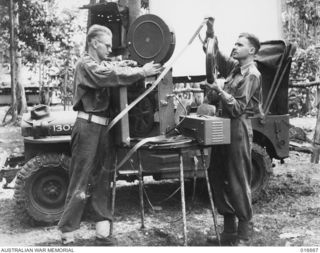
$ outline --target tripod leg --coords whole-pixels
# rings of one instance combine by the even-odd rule
[[[204,152],[202,148],[201,151],[201,156],[203,165],[203,169],[204,169],[207,186],[209,197],[211,208],[214,224],[215,230],[220,247],[221,246],[220,237],[220,233],[219,235],[217,224],[216,211],[214,206],[213,197],[210,185],[209,179],[208,172],[204,155]]]
[[[144,188],[143,181],[143,167],[142,167],[140,151],[137,152],[139,167],[139,193],[140,203],[141,221],[141,227],[142,229],[145,228],[144,223],[144,207],[143,190],[143,186]]]
[[[116,183],[117,173],[116,169],[117,163],[117,151],[116,153],[114,167],[114,173],[112,189],[112,198],[111,209],[113,220],[114,218],[115,205],[116,189]],[[112,220],[110,223],[110,232],[109,232],[111,236],[113,233],[113,225],[114,221]]]
[[[193,184],[192,202],[193,203],[194,203],[196,190],[197,177],[198,169],[198,160],[196,156],[194,156],[194,169]]]
[[[180,177],[181,195],[182,212],[183,220],[184,240],[184,246],[187,246],[187,240],[188,242],[187,235],[187,230],[186,213],[185,195],[184,177],[183,159],[182,152],[180,149],[179,153],[180,167]]]

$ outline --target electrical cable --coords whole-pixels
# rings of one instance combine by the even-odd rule
[[[174,96],[182,107],[185,112],[185,115],[189,114],[188,113],[187,109],[186,108],[183,104],[181,100],[177,95],[178,94],[174,94],[170,96]],[[168,134],[174,130],[178,128],[185,119],[185,117],[177,124],[177,125],[167,131],[166,132],[165,134],[167,135]]]

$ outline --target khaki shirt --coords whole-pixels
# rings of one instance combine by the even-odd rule
[[[76,65],[73,84],[74,93],[73,102],[73,109],[76,111],[82,111],[102,116],[109,116],[110,99],[110,87],[118,87],[130,85],[145,77],[143,69],[138,67],[131,67],[121,66],[121,63],[105,61],[99,64],[95,59],[88,54],[85,54],[77,63]]]
[[[237,118],[244,114],[247,116],[262,116],[262,90],[261,75],[254,62],[248,64],[240,67],[239,62],[230,57],[226,57],[218,51],[216,59],[218,70],[221,75],[226,78],[223,89],[227,94],[222,93],[221,98],[222,115],[232,118]]]

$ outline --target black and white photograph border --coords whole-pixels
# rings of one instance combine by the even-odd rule
[[[219,49],[229,56],[240,33],[249,32],[259,36],[263,53],[274,44],[277,50],[270,58],[279,53],[276,64],[271,68],[276,81],[268,80],[274,91],[263,96],[266,118],[259,119],[257,124],[265,127],[266,136],[260,133],[253,136],[252,164],[256,171],[253,177],[256,183],[252,195],[252,218],[249,223],[250,237],[249,250],[269,250],[318,253],[320,243],[320,167],[319,163],[320,137],[320,118],[318,113],[320,92],[319,68],[320,64],[320,1],[282,0],[136,0],[102,1],[121,4],[116,20],[121,19],[126,12],[122,7],[127,5],[128,17],[150,15],[147,19],[134,23],[136,30],[130,31],[127,19],[121,22],[132,39],[128,45],[122,41],[121,32],[111,40],[119,48],[113,48],[113,52],[125,52],[122,47],[127,45],[139,67],[149,61],[146,44],[154,40],[145,30],[139,31],[139,26],[148,28],[151,23],[161,30],[163,36],[171,42],[167,45],[160,45],[155,60],[163,65],[162,74],[146,78],[143,85],[139,84],[132,89],[128,88],[127,104],[116,105],[124,109],[153,85],[159,83],[158,87],[131,109],[122,130],[117,133],[124,143],[133,136],[134,144],[143,138],[152,143],[145,148],[129,145],[121,151],[117,163],[123,162],[127,170],[120,170],[116,184],[112,227],[113,251],[121,250],[121,246],[135,246],[134,250],[146,250],[150,247],[160,250],[162,245],[173,251],[179,246],[206,246],[200,250],[236,250],[209,243],[208,238],[224,231],[224,217],[216,212],[214,196],[208,192],[205,165],[209,165],[210,150],[202,148],[196,149],[190,144],[192,151],[185,149],[190,139],[200,143],[211,141],[208,145],[215,145],[215,139],[205,136],[209,122],[200,117],[184,117],[196,112],[200,104],[207,103],[205,93],[208,88],[208,66],[215,68],[214,54],[210,54],[204,45],[208,34],[207,17],[214,17],[214,34],[218,39]],[[72,106],[73,88],[73,78],[76,62],[86,50],[86,34],[93,15],[100,10],[89,6],[100,1],[88,0],[21,0],[0,0],[0,245],[0,252],[80,252],[84,250],[103,250],[96,238],[96,226],[90,208],[85,209],[79,229],[74,232],[74,242],[64,246],[61,241],[61,233],[57,225],[63,210],[64,199],[58,199],[58,207],[51,208],[49,201],[34,190],[37,185],[49,194],[66,194],[70,161],[70,151],[61,149],[59,153],[46,153],[46,148],[30,150],[33,142],[53,133],[64,133],[63,140],[69,142],[72,128],[77,115]],[[176,168],[175,173],[153,173],[157,168],[161,169],[161,163]],[[179,132],[188,139],[155,138],[168,133]],[[223,134],[230,130],[230,124],[220,121],[216,123],[217,117],[209,124],[223,124]],[[147,150],[159,147],[161,153],[169,151],[165,159]],[[258,64],[270,64],[262,53],[257,55]],[[288,46],[294,49],[293,55],[287,52],[285,61],[280,58]],[[142,161],[146,167],[142,182],[139,173]],[[54,23],[49,34],[42,22]],[[37,180],[35,166],[39,169],[47,168]],[[138,14],[132,11],[133,2],[139,2]],[[185,163],[184,184],[179,180]],[[135,31],[141,35],[141,41],[134,36]],[[117,61],[122,60],[122,56],[111,56]],[[268,121],[267,116],[282,116]],[[281,147],[285,147],[289,153],[281,153]],[[141,124],[147,128],[147,133],[142,131]],[[219,114],[218,106],[211,110]],[[12,25],[16,28],[14,33],[9,29]],[[120,95],[112,94],[115,101]],[[39,43],[35,47],[28,43]],[[160,16],[160,21],[152,15]],[[252,128],[260,128],[253,123]],[[270,136],[275,139],[265,141]],[[12,65],[13,54],[16,60]],[[190,247],[183,250],[194,250]]]

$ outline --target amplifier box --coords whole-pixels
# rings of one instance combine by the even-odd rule
[[[213,116],[209,116],[203,115],[204,116],[194,115],[190,115],[186,116],[180,116],[181,123],[179,127],[183,135],[194,138],[202,145],[213,145],[226,144],[230,144],[230,119]]]

